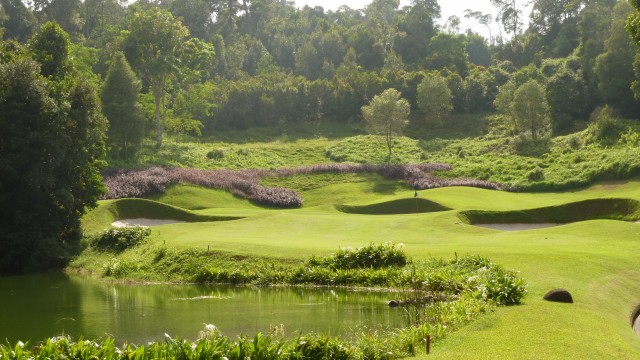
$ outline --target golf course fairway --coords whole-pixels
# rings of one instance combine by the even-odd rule
[[[417,358],[432,359],[629,359],[640,358],[640,338],[634,331],[632,314],[640,302],[640,207],[634,207],[640,199],[640,179],[595,185],[588,188],[559,193],[513,193],[464,187],[451,187],[419,191],[415,200],[413,190],[399,186],[392,192],[376,193],[374,183],[357,183],[335,184],[301,193],[305,203],[301,209],[281,210],[262,208],[223,192],[189,185],[177,185],[152,198],[155,202],[181,208],[190,215],[180,218],[189,222],[153,227],[153,241],[180,249],[190,248],[207,249],[236,255],[280,259],[302,259],[312,255],[328,255],[342,247],[357,247],[375,243],[391,242],[401,244],[409,257],[415,259],[434,257],[447,259],[468,254],[480,255],[506,267],[519,270],[529,286],[522,305],[498,308],[434,344],[429,355],[419,352]],[[628,204],[622,220],[593,217],[585,221],[576,221],[549,228],[519,231],[499,231],[472,225],[464,215],[465,211],[505,212],[507,218],[500,222],[510,222],[509,212],[554,207],[563,211],[578,211],[585,206],[567,206],[569,204],[615,198]],[[104,210],[114,202],[105,200],[85,218],[85,229],[95,231],[117,219],[116,212]],[[543,301],[543,295],[554,288],[564,288],[573,295],[574,304]],[[407,210],[412,201],[416,201],[418,211],[411,213]],[[610,211],[614,213],[620,210],[615,200]],[[206,221],[207,216],[213,219],[231,221]],[[98,221],[96,213],[107,218]],[[389,208],[400,205],[400,210]],[[579,219],[581,214],[570,214]]]

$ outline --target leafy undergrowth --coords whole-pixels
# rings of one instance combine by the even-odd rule
[[[164,274],[166,280],[185,280],[202,282],[263,285],[290,284],[394,287],[406,291],[397,293],[404,298],[396,303],[404,308],[407,322],[405,327],[393,330],[358,330],[348,340],[322,335],[306,335],[293,339],[259,334],[252,338],[243,336],[233,340],[223,336],[213,325],[207,325],[200,338],[194,342],[166,337],[165,342],[156,342],[141,346],[126,344],[118,349],[110,338],[100,344],[90,341],[74,341],[66,337],[52,338],[30,350],[22,342],[12,346],[0,344],[0,358],[39,358],[46,359],[105,357],[120,359],[182,358],[231,359],[394,359],[414,355],[423,348],[423,341],[428,335],[434,342],[498,306],[519,304],[527,291],[527,285],[517,272],[503,268],[480,256],[467,256],[450,260],[437,259],[415,262],[409,260],[401,247],[390,243],[378,245],[374,244],[356,249],[344,248],[327,257],[313,257],[303,262],[241,257],[191,249],[179,250],[154,246],[144,242],[127,242],[133,248],[127,253],[117,253],[110,244],[124,244],[125,242],[109,237],[108,247],[97,236],[89,246],[91,250],[86,252],[84,262],[78,260],[71,267],[97,263],[99,259],[109,259],[102,267],[102,276],[117,278],[155,278],[153,274]]]
[[[425,161],[449,163],[453,170],[436,174],[445,177],[467,177],[507,185],[520,191],[539,191],[562,190],[585,186],[597,181],[625,179],[640,175],[640,147],[627,144],[617,144],[613,146],[606,146],[596,143],[586,143],[581,134],[573,134],[526,146],[519,144],[518,139],[508,138],[478,138],[458,140],[444,140],[438,139],[420,143],[426,154]]]
[[[205,169],[245,169],[249,168],[268,169],[325,163],[331,161],[324,156],[324,149],[331,141],[319,139],[290,142],[276,142],[245,144],[178,142],[171,140],[164,141],[162,148],[157,149],[152,142],[145,143],[134,159],[108,159],[109,164],[113,167],[134,168],[153,166],[186,167]]]
[[[381,136],[371,135],[361,135],[347,138],[346,138],[326,148],[326,156],[333,161],[340,162],[371,163],[384,163],[387,161],[388,151],[385,138]],[[424,157],[423,151],[418,145],[418,141],[405,137],[394,137],[393,142],[391,163],[417,163],[422,161]]]

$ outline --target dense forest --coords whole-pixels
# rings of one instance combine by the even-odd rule
[[[492,0],[496,14],[486,14],[470,9],[438,26],[441,13],[437,0],[413,0],[410,6],[400,7],[398,0],[375,0],[363,10],[343,6],[332,12],[319,7],[296,8],[291,2],[276,0],[181,0],[153,1],[35,0],[31,1],[3,0],[0,16],[6,55],[25,44],[28,49],[43,23],[54,21],[70,36],[69,57],[101,91],[104,112],[110,122],[109,143],[112,155],[126,157],[151,130],[159,147],[165,134],[210,137],[231,130],[258,128],[276,129],[326,122],[362,123],[361,108],[386,89],[394,88],[411,104],[410,132],[428,137],[431,129],[447,128],[443,115],[499,111],[509,124],[507,131],[535,138],[568,133],[584,127],[591,115],[597,116],[605,106],[610,117],[639,118],[640,104],[634,97],[634,59],[638,49],[624,27],[635,8],[626,1],[604,0],[563,1],[533,0],[527,29],[519,1]],[[491,29],[495,21],[501,29],[487,38],[470,29]],[[531,110],[540,114],[531,119]],[[527,105],[523,98],[534,99]]]
[[[484,133],[498,133],[519,142],[534,143],[589,128],[592,136],[604,144],[625,140],[638,145],[637,120],[640,116],[640,81],[640,60],[636,60],[640,38],[640,4],[636,1],[594,0],[533,0],[527,28],[519,0],[492,0],[494,15],[468,9],[440,25],[441,12],[437,0],[416,0],[401,8],[399,0],[374,0],[362,10],[343,6],[332,12],[319,7],[296,8],[292,2],[281,0],[174,0],[130,2],[118,0],[0,0],[0,171],[0,223],[4,239],[0,243],[0,272],[19,269],[56,267],[80,241],[79,217],[105,192],[100,174],[107,151],[112,161],[132,159],[145,141],[161,148],[165,137],[218,140],[231,133],[251,138],[251,134],[278,134],[312,128],[352,126],[386,136],[391,161],[391,136],[403,132],[413,138],[426,139],[448,132],[465,133],[456,119],[492,120],[483,126]],[[24,244],[41,243],[37,254]],[[472,29],[487,29],[488,39]]]

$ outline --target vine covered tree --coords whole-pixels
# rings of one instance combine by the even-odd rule
[[[371,133],[384,136],[388,150],[388,154],[387,161],[390,162],[392,157],[393,137],[397,135],[401,135],[403,130],[408,123],[408,119],[410,112],[410,105],[408,101],[402,98],[400,92],[392,88],[390,88],[375,96],[372,100],[369,105],[366,105],[361,108],[363,117]]]

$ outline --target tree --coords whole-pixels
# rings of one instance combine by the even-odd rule
[[[467,73],[467,57],[465,39],[464,35],[457,35],[441,33],[432,38],[429,44],[429,54],[427,57],[428,68],[434,70],[440,70],[446,68],[457,71],[462,77],[466,77]]]
[[[363,117],[368,126],[371,133],[384,136],[387,144],[388,152],[387,162],[390,162],[392,157],[393,137],[397,135],[401,135],[403,130],[408,123],[408,119],[410,112],[410,106],[408,101],[402,98],[400,92],[392,88],[390,88],[375,96],[369,105],[365,105],[361,109]]]
[[[626,19],[633,13],[633,7],[627,2],[620,2],[614,7],[611,19],[611,25],[609,38],[605,42],[604,52],[596,58],[595,70],[599,80],[599,88],[601,96],[605,103],[620,111],[623,116],[636,117],[640,114],[640,103],[635,100],[631,88],[634,77],[633,66],[634,59],[638,50],[629,35],[625,30]]]
[[[415,63],[423,60],[427,55],[429,42],[431,38],[437,34],[435,20],[440,17],[441,11],[437,1],[433,0],[414,0],[411,7],[407,13],[401,15],[398,21],[398,29],[404,36],[398,36],[395,41],[395,48],[406,63]]]
[[[453,109],[452,100],[452,94],[447,84],[447,81],[439,75],[431,75],[425,77],[420,83],[417,88],[417,102],[420,109],[424,114],[428,122],[437,126],[442,126],[442,118],[449,113]]]
[[[140,77],[149,82],[154,97],[155,105],[156,146],[161,147],[166,124],[167,100],[167,95],[171,87],[171,82],[178,72],[179,56],[184,39],[188,34],[188,30],[167,11],[157,8],[152,8],[134,14],[129,25],[129,32],[124,41],[125,54],[132,68],[136,69]]]
[[[5,39],[16,39],[19,41],[24,41],[30,37],[36,22],[35,18],[29,9],[24,4],[21,0],[0,0],[0,4],[3,11],[4,11],[7,18],[2,25],[5,30],[3,35]]]
[[[99,170],[103,165],[106,122],[102,115],[95,89],[89,81],[82,80],[82,74],[73,74],[64,79],[42,76],[39,64],[28,58],[22,57],[0,65],[0,174],[0,269],[0,273],[14,273],[63,267],[80,241],[80,218],[87,208],[95,206],[98,196],[104,191]]]
[[[549,107],[545,95],[544,88],[536,80],[531,80],[517,88],[513,96],[513,100],[511,106],[511,111],[520,133],[530,133],[532,140],[537,140],[538,138],[550,135],[550,127],[551,123],[548,114]]]
[[[144,121],[138,101],[138,96],[142,85],[131,68],[122,52],[117,52],[112,59],[102,90],[101,96],[103,103],[103,110],[109,122],[108,138],[111,152],[115,157],[126,158],[133,154],[141,142],[144,134]]]
[[[564,67],[555,74],[547,81],[546,90],[546,95],[550,109],[550,114],[553,124],[553,130],[556,135],[572,129],[572,125],[579,117],[584,116],[590,112],[586,104],[587,96],[587,87],[582,75]]]
[[[491,4],[498,9],[498,14],[495,20],[501,22],[506,32],[511,34],[512,38],[515,43],[518,43],[518,36],[522,30],[522,12],[518,3],[518,0],[490,0]]]
[[[70,44],[69,36],[56,22],[46,22],[29,41],[30,46],[34,59],[39,62],[43,76],[48,76],[65,77]]]

